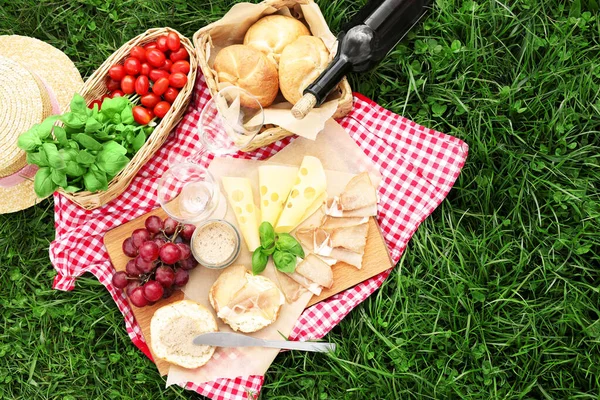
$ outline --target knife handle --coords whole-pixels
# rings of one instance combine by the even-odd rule
[[[337,346],[333,343],[321,342],[306,342],[284,341],[273,341],[265,340],[265,347],[269,347],[282,349],[297,350],[316,352],[334,352]]]

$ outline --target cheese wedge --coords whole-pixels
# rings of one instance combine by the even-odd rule
[[[239,227],[249,251],[253,251],[260,246],[260,242],[258,230],[259,225],[257,211],[255,204],[250,180],[246,178],[232,177],[223,177],[222,182],[228,197],[229,202],[235,214]]]
[[[296,272],[314,282],[326,288],[332,288],[334,281],[331,266],[322,260],[317,256],[313,254],[308,254],[304,260],[296,266]]]
[[[276,232],[284,232],[288,233],[294,229],[302,222],[304,217],[313,206],[314,202],[319,200],[326,191],[327,184],[325,172],[319,159],[311,156],[305,156],[303,160],[297,175],[296,181],[287,199],[283,210],[279,218],[275,227]],[[320,206],[319,204],[313,212],[317,210]]]
[[[298,167],[292,167],[272,165],[266,165],[258,168],[259,176],[259,183],[261,200],[260,204],[261,208],[261,217],[262,221],[268,221],[271,225],[275,226],[284,206],[284,204],[294,184],[298,171]]]

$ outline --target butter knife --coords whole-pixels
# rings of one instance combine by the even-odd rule
[[[221,347],[264,347],[281,349],[298,350],[316,352],[331,352],[335,351],[336,347],[335,343],[319,342],[307,342],[276,340],[268,340],[235,333],[221,332],[211,332],[196,336],[192,342],[196,345],[207,345]]]

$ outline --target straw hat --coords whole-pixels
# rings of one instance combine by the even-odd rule
[[[40,200],[33,191],[33,180],[37,167],[27,165],[25,152],[17,147],[18,136],[28,130],[32,125],[42,122],[47,116],[60,113],[69,103],[74,93],[82,87],[83,82],[79,73],[67,56],[59,50],[48,44],[33,38],[13,35],[0,37],[0,121],[0,214],[22,210],[35,204]]]

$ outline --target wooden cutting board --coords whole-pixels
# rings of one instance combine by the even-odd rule
[[[368,235],[362,269],[358,270],[350,265],[339,263],[333,267],[334,283],[332,289],[324,289],[320,296],[313,296],[308,306],[312,305],[378,274],[392,267],[392,263],[378,225],[374,218],[370,218]],[[113,265],[118,272],[124,270],[129,258],[122,252],[122,243],[135,229],[143,228],[145,219],[151,215],[157,215],[162,218],[167,218],[166,212],[159,208],[107,232],[104,238],[104,242]],[[142,330],[145,339],[151,350],[150,323],[151,319],[157,309],[161,307],[184,298],[183,291],[177,291],[170,298],[160,300],[152,306],[141,308],[131,305],[135,317]],[[169,363],[153,357],[161,375],[166,375],[169,370]]]

